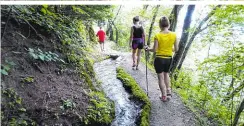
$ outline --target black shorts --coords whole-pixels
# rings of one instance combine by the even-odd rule
[[[169,72],[170,67],[172,59],[173,58],[162,58],[156,57],[154,61],[154,67],[156,71],[156,73]]]
[[[140,49],[143,49],[143,44],[142,40],[133,40],[132,43],[132,48],[134,49],[138,49],[136,48]]]

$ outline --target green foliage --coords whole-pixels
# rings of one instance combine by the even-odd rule
[[[79,68],[80,73],[80,77],[85,79],[85,81],[92,90],[96,90],[95,89],[93,85],[93,82],[92,77],[96,76],[95,75],[93,68],[93,60],[89,58],[84,54],[82,58],[78,55],[72,51],[71,52],[67,54],[68,60],[70,62],[74,63],[76,66],[78,70]]]
[[[1,106],[2,109],[1,118],[2,125],[17,126],[17,125],[26,126],[36,126],[36,124],[33,120],[29,118],[25,108],[22,103],[22,101],[23,99],[16,93],[14,89],[10,88],[7,89],[3,90],[2,91],[2,99],[7,100],[7,102],[2,103]],[[8,111],[8,113],[5,112]]]
[[[244,9],[244,5],[223,5],[215,11],[214,17],[212,21],[214,24],[219,25],[221,24],[224,25],[238,24],[243,25],[244,23],[244,15],[243,17]]]
[[[42,61],[48,61],[46,62],[52,61],[56,62],[57,61],[64,63],[65,63],[64,60],[60,59],[58,55],[55,53],[49,52],[51,51],[45,52],[44,52],[38,48],[37,50],[30,48],[29,48],[28,52],[31,57],[35,59],[38,59]]]
[[[116,69],[117,73],[117,78],[122,81],[124,87],[125,87],[130,90],[133,97],[134,98],[139,100],[144,103],[142,107],[142,111],[140,117],[141,119],[140,126],[149,126],[149,116],[151,108],[151,104],[148,97],[147,96],[144,92],[138,85],[134,79],[120,67],[119,67]]]
[[[203,60],[203,62],[198,63],[197,77],[197,82],[194,83],[194,90],[191,86],[186,89],[191,89],[190,93],[193,92],[193,96],[198,96],[195,101],[196,105],[194,106],[199,106],[206,115],[219,123],[219,125],[230,125],[230,120],[231,114],[234,119],[234,114],[242,99],[244,85],[243,81],[244,75],[243,73],[244,69],[243,65],[244,53],[244,47],[242,37],[243,35],[242,28],[244,20],[243,14],[244,10],[244,5],[221,5],[221,7],[216,10],[214,14],[210,19],[208,23],[208,32],[204,33],[200,37],[201,43],[195,43],[195,47],[199,53],[202,51],[206,52],[207,46],[209,47],[208,57]],[[188,100],[193,97],[188,95],[189,91],[184,91],[179,89],[182,95],[188,103]],[[239,122],[242,123],[244,118],[240,116]],[[233,103],[233,111],[231,111],[232,101]],[[187,84],[187,80],[186,79],[184,83]],[[177,80],[180,84],[181,80]],[[199,49],[200,46],[203,49]],[[180,79],[185,77],[179,77]],[[201,88],[197,90],[197,88]],[[198,93],[198,95],[194,94]]]
[[[77,22],[80,22],[76,19],[72,19],[71,17],[62,15],[58,13],[55,13],[51,10],[56,6],[48,6],[48,8],[46,8],[42,6],[41,11],[43,13],[39,13],[39,9],[37,5],[33,12],[33,8],[28,6],[14,6],[14,8],[24,13],[20,13],[18,17],[18,19],[20,19],[35,23],[36,24],[43,27],[44,28],[49,32],[51,33],[52,32],[56,34],[59,38],[61,41],[63,45],[68,45],[76,43],[80,43],[76,45],[83,45],[84,47],[84,43],[83,38],[80,37],[80,33],[77,30]]]
[[[68,99],[66,100],[62,100],[62,106],[59,107],[63,110],[70,109],[74,109],[76,106],[76,102],[75,104],[72,100]]]
[[[87,116],[84,119],[85,126],[86,125],[107,125],[111,124],[115,116],[115,111],[114,104],[106,98],[104,93],[100,92],[96,92],[94,91],[89,94],[90,98],[89,102],[90,102],[91,105],[89,106],[87,110],[88,112]]]
[[[241,42],[235,41],[234,47],[233,49],[231,44],[228,49],[226,47],[222,54],[218,55],[211,55],[202,62],[199,66],[199,70],[203,70],[203,74],[200,77],[200,82],[201,82],[205,85],[207,85],[208,93],[215,97],[215,101],[211,101],[209,107],[207,107],[207,109],[212,112],[207,113],[212,116],[220,118],[222,123],[226,124],[230,124],[230,115],[234,116],[234,111],[236,110],[240,103],[242,99],[240,97],[242,93],[242,91],[244,87],[243,80],[244,76],[243,72],[244,70],[243,63],[244,55],[244,50],[243,43]],[[227,109],[228,107],[232,105],[232,101],[231,100],[233,96],[233,111],[234,110],[231,114],[231,109]],[[211,67],[211,69],[206,69],[206,67]],[[234,87],[233,89],[231,88]]]
[[[16,65],[13,61],[11,61],[5,60],[5,64],[1,64],[1,69],[0,70],[2,75],[8,75],[8,73],[11,68],[12,67]]]
[[[231,123],[229,122],[230,116],[230,109],[226,106],[222,104],[220,99],[212,96],[209,90],[207,81],[200,80],[199,83],[193,83],[192,76],[193,76],[192,72],[186,70],[185,70],[178,71],[178,77],[176,81],[173,77],[171,80],[172,85],[176,88],[176,90],[180,95],[184,103],[188,105],[195,113],[202,124],[207,124],[207,120],[204,120],[199,117],[203,115],[213,120],[219,124],[220,125],[225,125]]]
[[[26,77],[21,80],[22,83],[26,83],[27,84],[35,82],[34,81],[34,77],[28,76],[30,77]]]
[[[99,20],[104,20],[110,18],[112,18],[113,15],[112,10],[114,7],[111,5],[76,5],[72,6],[72,11],[75,12],[80,19],[84,19],[88,20],[92,19]]]

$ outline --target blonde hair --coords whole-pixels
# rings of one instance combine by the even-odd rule
[[[161,18],[160,18],[159,22],[159,26],[161,30],[162,30],[167,27],[169,27],[170,23],[168,18],[164,16]]]

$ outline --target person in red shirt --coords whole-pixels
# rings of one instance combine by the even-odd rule
[[[101,51],[104,51],[104,43],[106,34],[102,29],[102,27],[99,28],[101,29],[97,32],[96,36],[98,37],[101,49]]]

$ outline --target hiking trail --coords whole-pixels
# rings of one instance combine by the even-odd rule
[[[160,93],[160,89],[159,89],[157,76],[155,72],[148,69],[148,96],[150,100],[151,104],[150,122],[150,126],[195,126],[197,121],[194,115],[184,104],[181,100],[179,96],[173,91],[171,100],[168,102],[163,102],[159,99]],[[140,62],[139,66],[139,70],[133,70],[132,67],[132,61],[131,52],[122,52],[116,51],[111,49],[112,45],[116,43],[110,41],[106,41],[105,44],[105,51],[100,53],[107,55],[119,55],[120,57],[117,62],[120,62],[118,66],[122,66],[124,70],[131,75],[145,92],[146,94],[146,67],[144,63]],[[98,47],[100,50],[99,46]]]

